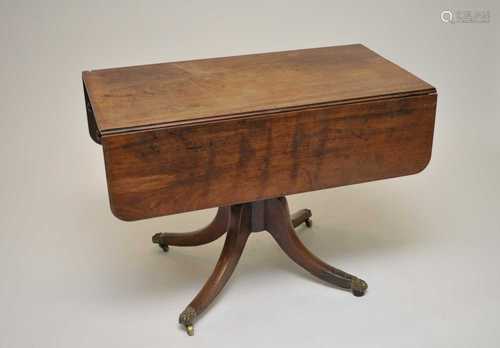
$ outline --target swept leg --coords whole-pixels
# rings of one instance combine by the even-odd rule
[[[180,246],[195,246],[209,243],[215,240],[227,231],[229,224],[230,207],[220,207],[215,217],[211,223],[205,227],[196,231],[185,233],[157,233],[152,238],[152,242],[158,244],[164,251],[168,251],[169,245]]]
[[[247,204],[242,205],[236,205],[231,207],[230,224],[223,249],[213,272],[203,287],[192,301],[181,314],[179,318],[179,323],[185,326],[188,334],[193,336],[194,332],[193,325],[196,318],[213,300],[222,289],[227,282],[235,268],[238,262],[245,245],[250,232],[251,207]]]
[[[266,213],[265,211],[266,228],[271,234],[277,242],[281,248],[292,260],[312,274],[325,281],[345,289],[350,289],[355,296],[363,296],[367,288],[366,282],[352,275],[331,266],[322,261],[313,254],[305,247],[297,236],[290,220],[289,211],[286,200],[283,196],[282,198],[269,200],[266,203]]]
[[[312,216],[311,210],[307,209],[302,209],[292,214],[291,218],[293,227],[297,227],[303,223],[305,223],[307,227],[311,227],[312,225],[311,215]]]

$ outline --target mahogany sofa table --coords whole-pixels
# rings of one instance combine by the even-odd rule
[[[226,241],[213,273],[195,298],[180,315],[179,321],[191,336],[195,319],[213,300],[231,276],[251,232],[268,231],[290,258],[315,276],[359,296],[365,293],[368,285],[363,280],[326,264],[308,251],[296,235],[294,228],[303,223],[310,225],[311,212],[307,208],[290,216],[285,195],[413,174],[425,169],[431,155],[437,95],[435,88],[363,46],[350,45],[127,67],[82,72],[90,135],[103,149],[111,210],[118,218],[129,221],[214,207],[220,207],[214,219],[207,227],[191,233],[157,233],[152,240],[166,251],[171,246],[193,246],[208,243],[226,233]]]

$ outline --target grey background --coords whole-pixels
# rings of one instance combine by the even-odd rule
[[[166,1],[108,2],[0,1],[0,126],[1,130],[0,213],[0,347],[253,347],[258,346],[333,347],[495,347],[499,345],[500,228],[499,49],[498,2],[403,1],[351,2],[321,1]],[[433,157],[427,169],[418,175],[291,196],[291,209],[312,208],[315,227],[299,231],[304,243],[326,261],[366,279],[370,286],[368,294],[360,299],[320,283],[289,261],[266,233],[252,236],[234,275],[224,292],[197,324],[195,337],[188,337],[177,324],[178,315],[207,278],[219,254],[224,239],[199,248],[174,248],[166,255],[150,243],[151,234],[161,231],[187,231],[208,223],[215,211],[208,210],[131,223],[118,221],[109,210],[101,149],[88,137],[80,74],[82,70],[168,61],[361,42],[435,86],[439,93]],[[489,9],[492,17],[489,24],[443,24],[440,19],[442,9]]]

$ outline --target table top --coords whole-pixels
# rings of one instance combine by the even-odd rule
[[[429,93],[433,87],[360,44],[227,57],[87,71],[83,72],[83,81],[93,112],[98,131],[103,135],[193,123],[244,117],[251,115],[299,110],[304,107],[333,105],[368,100]]]
[[[431,155],[437,93],[433,87],[363,46],[354,45],[308,49],[90,71],[82,73],[90,134],[103,148],[110,203],[113,213],[122,220],[135,220],[195,210],[262,200],[292,194],[412,174],[422,171],[429,162]]]

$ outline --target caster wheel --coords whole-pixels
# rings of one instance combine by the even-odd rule
[[[358,278],[354,278],[353,280],[352,278],[351,290],[353,295],[357,297],[360,297],[365,295],[366,291],[368,286],[366,282]]]
[[[305,225],[309,228],[312,227],[312,220],[309,218],[308,217],[305,221]]]
[[[197,314],[195,309],[189,306],[180,314],[179,319],[179,323],[185,327],[186,332],[189,336],[193,336],[194,334],[194,330],[193,323],[196,318]]]
[[[158,244],[163,251],[166,252],[169,250],[169,246],[167,244],[163,244],[161,241],[161,233],[156,233],[158,234],[153,235],[152,240],[153,243]]]
[[[361,297],[365,295],[365,292],[364,291],[352,290],[352,294],[356,297]]]

